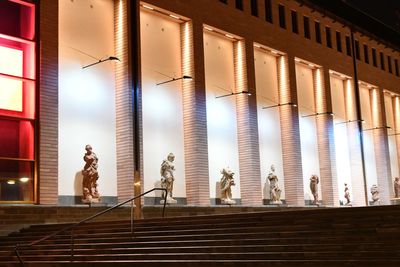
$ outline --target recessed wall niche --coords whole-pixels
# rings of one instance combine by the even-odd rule
[[[140,13],[141,54],[142,74],[143,146],[143,168],[144,192],[160,185],[160,165],[170,152],[175,155],[175,178],[173,190],[173,196],[179,203],[184,204],[186,200],[185,175],[184,152],[183,117],[182,94],[182,80],[156,85],[172,78],[178,78],[182,76],[181,37],[180,25],[182,21],[150,11],[142,9]],[[153,198],[161,195],[160,191],[146,197],[144,203],[153,204],[160,204]]]
[[[254,52],[257,99],[257,113],[258,121],[259,141],[261,173],[261,185],[263,189],[263,199],[269,199],[269,185],[267,177],[270,171],[271,165],[275,166],[277,176],[279,180],[279,186],[281,190],[281,199],[285,199],[284,186],[284,180],[281,136],[280,113],[279,103],[278,79],[277,72],[277,56],[261,48],[255,47]]]
[[[233,40],[218,34],[212,33],[205,29],[204,34],[205,71],[206,83],[207,126],[208,142],[209,171],[210,187],[210,199],[219,198],[219,192],[218,183],[221,177],[221,173],[222,168],[228,167],[235,173],[234,177],[236,185],[232,187],[232,194],[233,198],[240,198],[240,186],[239,163],[237,129],[236,102],[236,95],[220,97],[236,91],[235,85],[234,66],[234,47]]]
[[[305,197],[306,202],[312,201],[313,197],[310,188],[310,177],[314,174],[320,177],[319,157],[318,152],[316,118],[316,110],[314,93],[313,68],[303,63],[296,62],[296,78],[298,102],[299,121],[300,131],[301,149],[303,173],[303,181]],[[319,200],[323,199],[321,192],[321,183],[318,186],[318,190]]]

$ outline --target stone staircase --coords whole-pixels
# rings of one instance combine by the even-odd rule
[[[166,218],[160,219],[146,219],[135,221],[135,231],[132,237],[129,220],[122,220],[87,223],[74,229],[72,240],[69,232],[60,234],[29,248],[21,248],[21,255],[27,266],[203,266],[323,266],[400,266],[400,206],[382,206],[380,207],[338,208],[280,211]],[[0,238],[0,266],[20,266],[12,248],[17,244],[25,244],[38,239],[64,227],[69,224],[47,224],[45,225],[34,225]],[[73,247],[73,257],[70,256]]]

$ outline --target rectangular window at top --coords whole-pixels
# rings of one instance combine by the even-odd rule
[[[382,52],[380,52],[380,57],[381,69],[384,70],[385,70],[384,56]]]
[[[237,9],[244,11],[243,10],[243,0],[236,0],[235,3],[236,10]]]
[[[321,40],[321,36],[320,23],[316,21],[315,22],[315,34],[316,42],[321,43],[322,43]]]
[[[310,27],[309,18],[304,16],[303,19],[304,33],[304,37],[308,39],[310,39],[311,38],[310,33]]]
[[[345,37],[346,43],[346,51],[348,56],[352,56],[351,47],[351,41],[349,36],[347,36]]]
[[[395,67],[395,72],[396,76],[399,76],[399,70],[398,61],[396,58],[394,61],[395,65],[394,63]]]
[[[360,60],[360,48],[359,43],[356,39],[355,42],[355,49],[356,59]]]
[[[332,44],[331,29],[328,27],[324,28],[326,29],[326,42],[328,47],[331,48],[332,48]]]
[[[389,73],[392,73],[392,68],[391,57],[389,56],[387,56],[388,68]]]
[[[365,63],[369,64],[369,60],[368,47],[365,43],[363,46],[364,54],[364,59]]]
[[[271,23],[273,22],[272,15],[272,5],[271,0],[265,0],[265,17],[266,21],[267,21]]]
[[[340,32],[336,32],[336,47],[338,52],[342,52],[342,45],[341,38],[341,34]]]
[[[293,10],[291,12],[292,31],[292,32],[298,34],[298,25],[297,12]]]
[[[256,0],[251,0],[251,14],[254,16],[258,17],[258,1]]]
[[[377,67],[377,62],[376,49],[372,48],[371,50],[372,54],[372,62],[374,67]]]
[[[279,13],[279,23],[280,27],[286,29],[285,11],[285,7],[283,5],[279,5],[278,9]]]
[[[227,0],[218,0],[221,2],[225,4],[227,4]]]

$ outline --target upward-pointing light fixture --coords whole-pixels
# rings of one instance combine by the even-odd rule
[[[242,91],[240,92],[235,92],[235,93],[233,92],[229,94],[224,95],[216,96],[216,98],[221,98],[229,96],[237,95],[242,94],[248,94],[246,95],[251,96],[251,93],[248,91]]]
[[[321,113],[317,113],[301,116],[304,117],[311,117],[313,116],[326,115],[324,114],[334,116],[333,112],[323,112]]]
[[[82,68],[84,69],[98,64],[103,62],[111,60],[114,61],[120,61],[120,59],[114,56],[111,56],[105,59],[101,59],[97,62],[87,65],[83,67]]]
[[[162,82],[156,84],[157,86],[163,84],[179,80],[192,80],[192,77],[187,75],[183,75],[182,77],[176,78],[172,78],[169,80]]]

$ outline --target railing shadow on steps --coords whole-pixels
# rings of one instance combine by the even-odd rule
[[[14,251],[22,267],[26,267],[20,253],[19,248],[28,248],[38,244],[61,233],[65,232],[70,231],[71,247],[71,262],[73,262],[74,252],[74,240],[73,229],[80,225],[111,211],[127,203],[132,202],[131,215],[131,233],[134,238],[134,228],[133,205],[134,200],[154,191],[159,190],[164,191],[163,198],[164,196],[164,200],[162,212],[162,216],[164,219],[167,196],[167,189],[163,188],[154,188],[152,189],[118,204],[98,213],[93,215],[74,224],[65,227],[53,233],[27,244],[18,244],[14,247]]]

